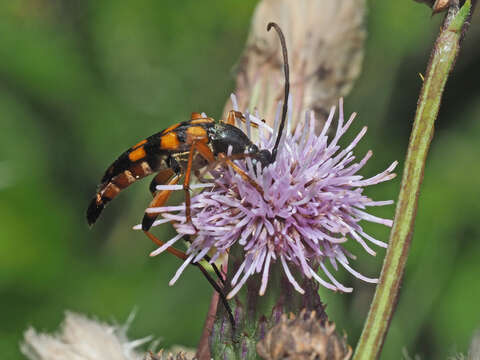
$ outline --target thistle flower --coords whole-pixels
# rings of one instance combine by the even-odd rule
[[[146,209],[150,212],[159,213],[163,216],[154,225],[172,221],[178,234],[164,245],[152,252],[151,256],[158,255],[186,235],[191,236],[192,242],[187,252],[188,256],[171,281],[170,286],[177,280],[188,264],[200,261],[207,253],[212,255],[212,262],[229,251],[232,246],[242,246],[244,251],[244,259],[231,280],[232,289],[226,298],[232,298],[252,275],[261,273],[260,296],[266,292],[271,263],[279,261],[287,278],[299,293],[305,292],[291,273],[291,266],[295,267],[307,278],[314,278],[320,285],[335,291],[349,292],[353,290],[341,284],[327,267],[328,262],[336,272],[340,265],[354,276],[366,282],[377,283],[377,279],[364,276],[352,268],[349,259],[356,259],[342,245],[350,239],[358,242],[368,254],[376,255],[370,244],[382,247],[388,246],[364,232],[360,220],[391,226],[393,221],[373,216],[365,211],[366,207],[389,205],[394,201],[374,201],[363,194],[362,188],[392,179],[397,162],[392,163],[385,171],[366,179],[358,173],[372,155],[371,150],[358,162],[352,151],[367,131],[365,126],[349,145],[343,149],[337,144],[352,123],[356,114],[352,114],[345,124],[342,99],[340,100],[338,121],[335,132],[331,129],[335,113],[334,106],[320,134],[316,135],[314,112],[307,112],[305,122],[291,134],[289,125],[281,143],[275,162],[263,169],[249,158],[235,161],[236,165],[249,176],[250,182],[227,165],[210,171],[212,178],[209,183],[198,184],[206,189],[191,198],[191,214],[193,226],[186,221],[185,205]],[[245,133],[252,138],[251,122],[258,126],[256,145],[261,149],[272,149],[275,139],[275,132],[257,117],[246,113]],[[167,186],[171,190],[181,190],[182,186]],[[235,99],[232,95],[233,107],[238,110]],[[276,124],[280,116],[280,106],[277,111]],[[159,185],[158,190],[167,188]],[[329,140],[330,131],[334,137]]]

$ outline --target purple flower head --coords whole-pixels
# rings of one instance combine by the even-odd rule
[[[398,162],[392,163],[386,170],[366,180],[358,173],[372,155],[371,150],[358,162],[352,151],[365,134],[367,127],[363,128],[351,143],[343,149],[337,143],[355,119],[355,113],[345,122],[343,111],[343,103],[340,99],[338,121],[335,129],[331,129],[335,113],[333,107],[320,134],[316,135],[316,123],[313,112],[307,112],[305,122],[292,133],[288,123],[286,134],[282,139],[275,162],[262,170],[258,162],[254,168],[251,158],[234,161],[253,181],[247,181],[236,171],[228,166],[219,166],[210,172],[211,177],[208,183],[201,183],[191,187],[205,188],[191,199],[191,213],[193,225],[186,222],[185,205],[146,209],[147,211],[161,214],[163,218],[156,221],[154,225],[173,221],[178,234],[163,246],[152,252],[151,256],[158,255],[185,235],[190,235],[193,241],[187,252],[188,257],[170,282],[174,283],[188,264],[200,261],[207,253],[213,254],[211,262],[227,253],[232,246],[242,246],[244,251],[244,260],[231,280],[232,289],[227,297],[232,298],[252,275],[261,273],[260,295],[265,294],[271,263],[280,261],[287,278],[297,291],[304,292],[290,270],[293,266],[307,278],[312,278],[325,287],[335,291],[350,292],[353,288],[348,288],[338,282],[326,266],[328,261],[336,272],[340,265],[354,276],[367,282],[376,283],[377,279],[365,277],[351,267],[348,260],[356,257],[344,249],[343,244],[349,240],[357,241],[370,255],[376,255],[370,244],[385,248],[387,244],[372,237],[363,231],[360,221],[364,220],[391,226],[393,221],[370,215],[365,211],[366,207],[389,205],[394,201],[374,201],[363,194],[363,188],[395,178],[393,171]],[[245,133],[251,138],[254,131],[257,138],[255,142],[260,149],[272,149],[275,139],[274,131],[256,116],[246,113]],[[182,186],[159,186],[158,189],[182,189]],[[258,129],[251,129],[251,123],[257,124]],[[280,112],[277,110],[277,125]]]

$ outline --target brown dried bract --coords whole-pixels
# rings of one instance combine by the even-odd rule
[[[423,3],[432,8],[432,14],[434,14],[446,11],[450,6],[455,4],[455,0],[415,0],[415,1]],[[457,0],[456,2],[458,5],[459,1]]]
[[[162,348],[160,351],[155,354],[151,352],[147,353],[145,356],[144,360],[197,360],[194,358],[189,357],[186,353],[181,351],[175,354],[170,353],[164,353],[164,351]]]
[[[257,345],[257,353],[266,360],[349,360],[352,354],[352,349],[346,342],[346,338],[338,336],[335,331],[335,323],[322,323],[317,317],[315,312],[308,312],[303,309],[297,318],[292,314],[289,316],[283,314],[278,324],[273,327]]]
[[[442,12],[448,10],[448,9],[453,2],[451,1],[453,0],[436,0],[432,8],[433,12],[433,13],[437,13]]]

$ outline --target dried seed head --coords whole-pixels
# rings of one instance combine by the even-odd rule
[[[351,347],[347,345],[345,336],[341,337],[335,332],[335,323],[322,323],[317,317],[315,312],[308,312],[304,310],[297,316],[290,314],[290,316],[282,315],[280,322],[267,332],[266,336],[257,345],[257,352],[264,360],[309,360],[313,359],[324,360],[347,360],[351,357],[352,351]]]
[[[127,327],[133,319],[133,315],[130,316],[125,325],[121,326],[108,324],[90,319],[82,315],[70,312],[66,312],[65,320],[62,323],[60,331],[54,334],[39,333],[33,328],[28,329],[24,334],[24,341],[21,345],[21,351],[28,359],[35,360],[60,360],[64,359],[87,360],[93,359],[112,360],[139,360],[143,359],[143,353],[136,349],[143,344],[150,341],[151,337],[134,340],[129,340],[126,335]]]
[[[293,128],[302,118],[303,112],[307,109],[312,109],[318,122],[323,123],[328,116],[330,107],[334,105],[338,98],[347,95],[360,72],[363,56],[364,41],[366,37],[365,22],[365,0],[298,0],[294,1],[284,0],[262,0],[256,7],[250,31],[245,49],[238,63],[236,81],[236,92],[240,108],[252,111],[256,108],[272,126],[277,102],[283,98],[283,77],[282,68],[283,62],[277,39],[264,31],[267,23],[274,21],[281,27],[285,35],[290,59],[291,86],[293,105]],[[233,107],[229,101],[225,107],[226,112]]]

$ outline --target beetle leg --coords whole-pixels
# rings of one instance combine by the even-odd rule
[[[222,153],[218,154],[219,163],[223,162],[227,164],[229,166],[242,177],[243,180],[248,182],[261,194],[263,194],[263,189],[244,171],[232,161],[232,158],[235,159],[235,157],[231,156],[229,157]],[[240,154],[238,155],[243,155],[245,157],[247,157],[246,154]],[[236,157],[236,158],[241,158],[240,156]]]
[[[201,141],[198,141],[193,144],[194,150],[195,150],[209,163],[211,163],[215,161],[215,159],[214,155],[210,149],[204,141],[200,142]]]
[[[227,114],[227,116],[224,122],[230,125],[235,126],[235,121],[236,117],[245,119],[243,116],[243,114],[239,112],[234,110],[230,110]]]
[[[225,285],[226,276],[223,274],[222,274],[220,270],[215,263],[216,262],[211,262],[211,257],[207,255],[206,254],[203,258],[203,260],[204,260],[210,264],[222,285]],[[184,235],[183,239],[187,242],[191,244],[192,242],[191,236],[189,235]]]
[[[190,186],[190,180],[192,169],[193,157],[195,150],[195,144],[194,142],[190,149],[188,160],[187,168],[185,173],[185,177],[183,187],[185,193],[186,215],[186,219],[187,223],[191,223],[193,227],[194,226],[191,218],[191,207],[190,209],[191,204],[190,189],[189,184]]]
[[[201,119],[205,118],[206,117],[201,115],[203,114],[196,112],[192,112],[191,115],[190,119],[192,120]]]
[[[190,119],[192,120],[199,119],[203,118],[203,117],[200,113],[196,112],[192,112],[191,115]]]
[[[263,194],[263,190],[249,175],[233,162],[232,160],[237,160],[244,159],[252,156],[249,154],[235,154],[227,157],[224,153],[219,153],[216,161],[210,163],[206,169],[199,174],[202,179],[205,173],[213,169],[217,166],[223,163],[229,166],[242,177],[245,181],[249,182],[252,186],[256,188],[259,193]]]
[[[185,192],[186,214],[187,223],[190,223],[194,226],[192,222],[191,215],[191,207],[190,182],[191,177],[194,154],[197,152],[210,163],[215,161],[214,155],[210,149],[206,144],[205,141],[194,141],[190,149],[187,166],[185,173],[185,178],[183,187]]]
[[[218,293],[223,304],[228,314],[231,324],[232,328],[232,332],[235,333],[235,323],[232,310],[220,285],[214,280],[203,266],[203,265],[197,262],[198,263],[192,263],[191,265],[197,266],[203,274],[207,280]],[[187,255],[183,252],[173,247],[168,247],[167,251],[180,259],[185,260],[187,259]],[[152,242],[159,246],[163,246],[164,242],[160,240],[148,231],[143,232],[149,237]],[[218,270],[215,265],[214,269],[219,277],[219,278],[223,283],[223,277],[218,274]]]
[[[149,208],[154,207],[158,207],[163,206],[168,199],[170,195],[173,190],[161,190],[156,193],[154,197],[149,206]],[[146,231],[150,229],[158,214],[154,213],[145,213],[142,222],[142,230]],[[181,176],[181,173],[172,176],[166,185],[174,185],[178,183]]]
[[[182,260],[186,260],[187,259],[187,255],[183,252],[171,246],[166,249],[166,251],[178,258]],[[143,231],[150,240],[155,244],[161,247],[166,243],[160,240],[147,230],[143,230]]]
[[[157,193],[156,186],[159,185],[167,184],[174,174],[173,170],[169,168],[168,168],[158,172],[158,173],[152,180],[149,186],[149,189],[153,196]]]
[[[221,164],[225,164],[226,163],[220,154],[214,161],[209,163],[202,171],[198,171],[195,173],[196,177],[202,180],[206,174],[214,169]],[[252,155],[242,154],[234,154],[229,157],[232,160],[237,160],[244,159]]]
[[[232,110],[230,110],[227,114],[227,118],[223,122],[236,127],[235,120],[237,118],[243,122],[244,123],[246,123],[246,119],[242,113],[238,111]],[[252,122],[250,122],[250,126],[256,128],[258,127],[258,125]]]

